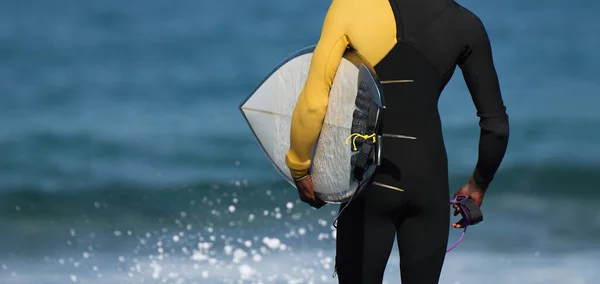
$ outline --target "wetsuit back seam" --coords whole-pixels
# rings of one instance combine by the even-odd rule
[[[433,63],[427,55],[416,46],[416,44],[411,41],[401,40],[396,44],[404,43],[411,46],[412,47],[424,57],[427,61],[432,69],[433,69],[441,83],[443,84],[444,81],[442,76],[437,69]]]

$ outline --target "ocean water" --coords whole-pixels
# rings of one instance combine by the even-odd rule
[[[238,110],[238,105],[281,59],[301,48],[316,43],[329,1],[191,1],[79,1],[3,0],[0,9],[0,284],[40,283],[332,283],[335,231],[331,225],[337,207],[329,205],[317,211],[300,202],[294,189],[284,182],[264,157]],[[600,25],[596,12],[600,7],[596,1],[517,0],[491,1],[461,0],[461,4],[480,15],[492,40],[496,65],[511,122],[511,140],[505,160],[484,202],[485,222],[469,230],[464,241],[447,256],[440,283],[464,284],[477,283],[598,283],[600,262],[600,95],[599,67]],[[466,181],[476,162],[479,129],[475,111],[459,70],[442,95],[440,106],[451,171],[451,186],[456,189]],[[398,254],[394,248],[385,275],[386,283],[399,283]],[[452,230],[449,241],[457,240],[460,231]]]

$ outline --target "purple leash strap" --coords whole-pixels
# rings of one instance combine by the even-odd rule
[[[450,204],[455,204],[460,207],[460,212],[462,216],[465,220],[464,225],[465,226],[463,231],[460,237],[457,241],[453,246],[446,250],[446,254],[452,250],[461,242],[465,235],[468,225],[469,227],[470,221],[468,216],[465,212],[466,208],[461,204],[459,202],[464,199],[468,198],[468,196],[464,195],[457,195],[455,198],[450,201]]]

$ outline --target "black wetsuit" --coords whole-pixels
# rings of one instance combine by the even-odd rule
[[[327,105],[328,94],[339,61],[348,45],[372,64],[382,84],[387,108],[383,120],[382,165],[375,174],[373,184],[350,202],[338,219],[336,267],[340,283],[380,283],[397,233],[401,264],[401,278],[403,284],[429,284],[438,282],[448,240],[450,211],[447,157],[437,105],[440,94],[454,73],[456,66],[460,66],[480,118],[481,133],[478,160],[473,176],[477,185],[486,190],[496,173],[506,151],[509,131],[508,122],[493,61],[489,39],[481,21],[472,13],[452,0],[333,0],[323,25],[321,37],[314,53],[308,77],[297,104],[292,119],[291,146],[286,156],[286,162],[295,180],[305,176],[310,165],[310,152],[319,133]],[[414,136],[415,140],[392,138],[396,135]]]
[[[383,189],[374,184],[349,204],[338,220],[337,257],[337,271],[341,283],[381,283],[384,272],[396,232],[401,262],[401,276],[403,284],[419,284],[438,283],[448,241],[450,211],[447,156],[442,135],[442,128],[438,110],[438,98],[455,71],[456,65],[460,66],[480,118],[481,133],[479,149],[479,158],[474,174],[475,183],[486,189],[502,161],[507,145],[509,131],[508,120],[500,92],[488,37],[482,24],[476,16],[455,2],[446,0],[390,0],[396,17],[398,42],[375,68],[381,81],[404,79],[414,80],[413,83],[383,84],[387,107],[383,124],[383,133],[414,135],[418,140],[385,138],[382,145],[383,161],[374,179],[375,182],[402,188],[403,192]]]

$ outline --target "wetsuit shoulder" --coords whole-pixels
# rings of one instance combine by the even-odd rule
[[[291,172],[292,177],[296,179],[305,175],[310,165],[310,152],[320,133],[328,102],[328,93],[338,66],[343,54],[349,43],[346,32],[350,10],[344,7],[346,0],[334,0],[330,6],[324,21],[320,38],[313,53],[307,78],[295,107],[292,117],[290,140],[290,148],[286,155],[285,161]]]
[[[361,0],[333,0],[324,19],[320,38],[313,53],[307,79],[301,91],[292,116],[290,139],[290,148],[286,154],[285,160],[293,178],[297,179],[305,175],[310,167],[311,160],[310,153],[320,133],[327,108],[329,92],[340,62],[347,47],[350,46],[373,65],[383,58],[395,43],[395,22],[388,0],[365,1]]]
[[[471,44],[479,37],[484,33],[486,33],[484,24],[482,20],[473,12],[467,8],[453,1],[453,7],[455,23],[458,27],[464,40],[465,44]]]

